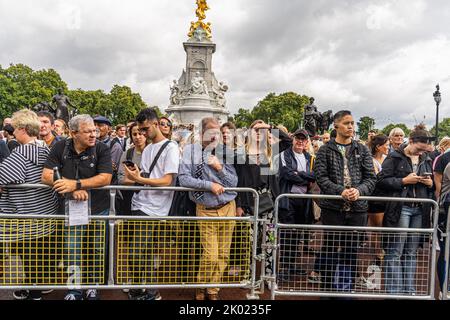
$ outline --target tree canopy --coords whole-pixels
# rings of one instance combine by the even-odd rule
[[[108,117],[114,124],[125,123],[134,118],[138,112],[147,106],[138,93],[133,93],[130,87],[114,85],[109,94],[102,90],[86,91],[81,89],[69,90],[67,85],[56,71],[52,69],[46,69],[35,71],[26,65],[20,64],[12,65],[5,69],[0,66],[0,119],[11,116],[16,111],[25,108],[33,106],[40,102],[51,102],[54,95],[59,88],[63,89],[65,93],[77,107],[79,114],[86,113],[92,115],[102,115]]]
[[[292,92],[288,92],[279,95],[272,93],[269,94],[254,107],[251,111],[243,108],[239,109],[238,113],[234,115],[234,119],[238,127],[249,127],[253,121],[260,119],[268,123],[276,125],[281,124],[288,128],[289,131],[295,131],[300,126],[303,119],[304,106],[309,103],[309,97]]]
[[[382,129],[382,133],[386,135],[386,136],[390,136],[389,135],[392,129],[397,128],[395,127],[401,128],[404,132],[407,137],[409,135],[411,130],[404,124],[403,123],[399,123],[397,124],[390,124],[386,126],[386,127]]]
[[[439,124],[439,140],[445,137],[446,136],[450,136],[450,118],[446,118],[440,123]],[[436,132],[436,130],[435,125],[431,130],[431,132],[434,136]]]
[[[360,139],[365,140],[369,139],[368,138],[368,134],[370,130],[374,129],[375,125],[375,121],[373,118],[366,116],[363,117],[362,116],[357,124],[358,126],[358,132]]]

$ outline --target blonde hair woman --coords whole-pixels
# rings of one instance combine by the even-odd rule
[[[272,146],[270,142],[270,134],[271,126],[261,120],[257,120],[252,123],[248,131],[244,149],[245,155],[238,153],[235,165],[236,171],[238,178],[238,187],[249,188],[255,189],[260,194],[259,212],[259,216],[269,220],[273,220],[273,200],[271,183],[272,151]],[[254,200],[252,194],[248,193],[238,193],[236,200],[237,212],[237,216],[250,215],[255,215]],[[267,255],[266,263],[265,267],[268,274],[272,274],[271,267],[271,253],[269,249],[265,254]],[[259,233],[262,234],[262,229]]]

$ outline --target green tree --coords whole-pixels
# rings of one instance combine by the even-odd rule
[[[303,118],[304,106],[309,103],[309,97],[300,95],[293,92],[288,92],[278,95],[271,93],[268,95],[261,101],[257,105],[252,112],[252,116],[253,120],[260,119],[275,125],[281,124],[288,128],[289,131],[295,131],[301,124]]]
[[[363,117],[362,116],[357,124],[358,128],[358,132],[360,139],[365,140],[369,139],[368,138],[368,134],[370,130],[374,129],[375,125],[375,121],[373,118],[366,116]]]
[[[450,118],[445,118],[439,125],[439,140],[446,136],[450,136]],[[435,125],[431,130],[431,132],[434,136],[436,132],[436,130]]]
[[[303,118],[304,106],[309,102],[309,98],[306,96],[302,96],[293,92],[289,92],[278,95],[273,92],[269,94],[254,107],[252,111],[244,109],[239,109],[238,113],[234,116],[235,122],[238,127],[249,127],[252,122],[259,119],[272,124],[277,125],[281,124],[288,128],[289,131],[295,131],[301,124]]]
[[[407,137],[409,135],[411,130],[404,124],[402,123],[398,123],[400,124],[390,124],[386,126],[386,127],[382,129],[382,133],[386,135],[386,136],[390,136],[389,135],[392,129],[397,128],[395,127],[401,128],[404,132]]]
[[[16,64],[4,69],[0,65],[0,118],[2,119],[12,115],[15,111],[32,106],[40,102],[51,102],[53,96],[59,88],[63,89],[77,107],[79,114],[102,115],[107,116],[114,124],[125,123],[136,116],[139,111],[146,107],[146,103],[144,102],[139,94],[133,92],[129,87],[115,85],[108,94],[102,90],[86,91],[81,89],[69,90],[67,85],[56,71],[52,69],[35,71],[31,68],[22,64]],[[157,112],[162,113],[157,108]]]
[[[67,89],[67,85],[56,71],[52,69],[35,71],[26,65],[20,64],[15,65],[11,64],[8,68],[4,69],[0,65],[0,117],[3,118],[9,116],[14,112],[27,107],[32,106],[40,102],[50,102],[53,96],[58,88]]]
[[[252,116],[250,111],[246,109],[240,108],[238,111],[238,113],[234,115],[234,121],[235,125],[239,128],[249,127],[252,121]]]

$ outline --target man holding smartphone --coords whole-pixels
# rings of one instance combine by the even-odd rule
[[[159,120],[155,111],[149,108],[141,111],[136,118],[141,133],[153,142],[143,150],[141,164],[142,172],[136,164],[132,168],[133,163],[125,163],[124,170],[126,178],[139,184],[151,187],[165,187],[174,186],[178,172],[180,155],[177,145],[164,137],[160,129]],[[149,246],[155,246],[154,227],[150,222],[135,228],[132,245],[132,266],[134,274],[134,283],[138,284],[143,283],[154,282],[156,271],[154,267],[156,254],[153,252],[149,254]],[[132,215],[141,216],[163,217],[168,216],[174,195],[174,191],[167,191],[143,190],[133,196],[132,203]],[[129,295],[130,300],[161,300],[159,291],[151,289],[143,292],[139,290],[130,290]]]

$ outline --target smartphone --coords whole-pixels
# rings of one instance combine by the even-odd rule
[[[432,177],[432,173],[424,173],[423,172],[422,177]]]
[[[135,167],[135,164],[131,161],[127,160],[122,163],[128,167],[133,168]]]

